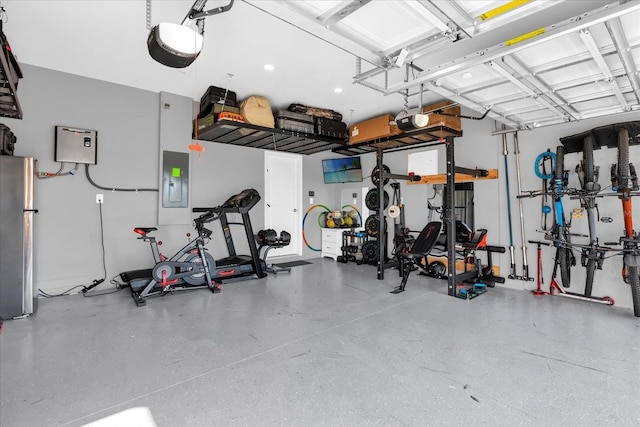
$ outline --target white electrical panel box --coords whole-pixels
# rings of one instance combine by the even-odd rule
[[[97,130],[79,129],[62,126],[55,126],[55,156],[54,160],[57,162],[79,163],[86,164],[97,164]]]

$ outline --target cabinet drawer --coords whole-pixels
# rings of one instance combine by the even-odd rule
[[[339,244],[330,242],[323,241],[322,246],[322,253],[333,254],[337,254],[341,253]]]
[[[342,240],[342,234],[344,230],[338,229],[323,229],[322,234],[322,239],[323,243],[326,242],[330,242],[338,244],[341,244]]]

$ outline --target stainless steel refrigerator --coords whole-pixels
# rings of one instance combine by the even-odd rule
[[[38,293],[34,272],[34,216],[37,211],[34,207],[34,159],[30,157],[19,157],[0,155],[0,318],[9,319],[34,314],[36,310]]]

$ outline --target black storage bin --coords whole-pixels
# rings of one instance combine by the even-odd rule
[[[210,113],[213,105],[219,103],[223,100],[225,105],[235,107],[237,104],[236,92],[214,86],[210,86],[202,97],[200,103],[200,112],[199,117],[203,117]]]

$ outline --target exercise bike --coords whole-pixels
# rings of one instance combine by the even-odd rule
[[[156,241],[156,237],[148,235],[158,229],[154,227],[134,227],[134,232],[140,235],[139,239],[150,244],[155,265],[152,269],[126,272],[120,275],[123,280],[129,283],[133,297],[137,306],[146,306],[146,299],[153,296],[162,296],[175,291],[190,290],[202,288],[208,288],[214,293],[220,292],[221,287],[211,279],[215,274],[215,261],[212,255],[205,249],[205,245],[210,239],[212,232],[203,225],[218,218],[211,212],[206,212],[193,221],[198,235],[169,259],[161,254],[158,247],[162,243]]]

